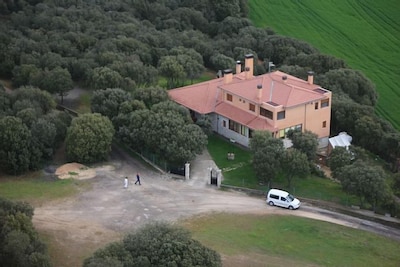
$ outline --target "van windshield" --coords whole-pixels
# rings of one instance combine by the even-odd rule
[[[289,201],[290,202],[294,201],[294,198],[290,193],[287,197],[287,198]]]

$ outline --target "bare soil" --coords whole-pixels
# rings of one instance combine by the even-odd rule
[[[97,249],[113,241],[119,240],[123,235],[136,229],[140,226],[154,220],[160,220],[174,222],[199,214],[214,212],[225,212],[255,214],[288,214],[332,222],[360,229],[361,222],[354,220],[349,220],[316,211],[306,204],[301,209],[294,211],[267,206],[263,197],[251,197],[243,193],[222,191],[213,186],[207,185],[207,168],[213,167],[213,163],[206,152],[191,164],[191,180],[175,179],[169,175],[154,171],[138,161],[133,159],[118,149],[114,149],[110,160],[104,164],[87,167],[79,164],[68,164],[56,169],[60,178],[66,178],[89,179],[92,186],[90,190],[78,193],[74,197],[47,203],[39,207],[35,207],[35,214],[33,218],[34,225],[50,245],[50,252],[54,266],[81,266],[84,259],[89,256]],[[224,266],[265,266],[266,259],[273,263],[273,258],[263,255],[243,255],[227,256],[223,255]],[[134,185],[136,172],[140,172],[142,185]],[[129,185],[127,189],[122,188],[125,175],[129,178]],[[288,261],[286,264],[299,266],[299,264]],[[276,262],[278,267],[283,262]]]

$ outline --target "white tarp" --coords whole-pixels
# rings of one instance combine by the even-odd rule
[[[331,144],[332,148],[335,148],[337,146],[341,147],[345,147],[347,150],[350,145],[351,145],[352,137],[345,132],[338,133],[340,134],[329,139],[329,143]]]

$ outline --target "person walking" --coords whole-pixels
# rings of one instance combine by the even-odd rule
[[[139,172],[138,174],[137,172],[135,185],[138,183],[140,185],[141,185],[140,178]]]
[[[127,189],[128,187],[128,182],[129,184],[128,179],[128,177],[125,177],[124,182],[124,188]]]

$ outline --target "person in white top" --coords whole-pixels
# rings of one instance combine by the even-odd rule
[[[127,189],[128,187],[128,177],[125,177],[124,182],[124,188]]]

